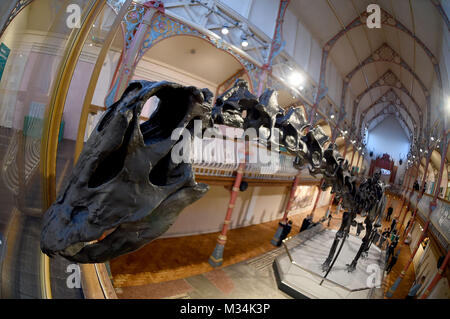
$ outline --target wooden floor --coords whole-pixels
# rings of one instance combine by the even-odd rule
[[[111,271],[113,276],[113,283],[116,288],[124,287],[139,286],[158,283],[170,282],[210,272],[215,269],[208,262],[209,257],[214,249],[219,233],[208,234],[156,240],[138,251],[115,259],[110,262]],[[276,248],[270,242],[278,226],[278,220],[271,222],[230,230],[224,252],[224,264],[218,269],[250,259],[263,254]],[[410,255],[409,246],[404,246],[397,262],[390,274],[384,279],[383,286],[385,292],[391,286],[406,263]],[[415,279],[413,265],[411,265],[405,277],[392,298],[404,298]],[[290,235],[296,234],[306,213],[290,217],[293,221],[293,229]],[[342,214],[333,216],[330,228],[336,229],[340,226]],[[393,201],[392,205],[394,209],[393,217],[398,216],[401,202]],[[326,206],[317,210],[315,215],[318,219],[325,214]],[[383,229],[389,227],[391,222],[383,221]]]
[[[207,262],[216,245],[219,232],[199,235],[155,240],[146,246],[133,253],[111,260],[110,265],[113,281],[115,287],[133,286],[184,278],[207,272],[215,269]],[[223,255],[224,261],[222,267],[237,263],[258,256],[275,248],[270,242],[277,229],[279,220],[230,230],[227,235],[227,241]],[[293,222],[293,227],[290,235],[298,232],[303,219],[308,212],[289,217]],[[326,207],[316,209],[314,220],[321,218],[325,213]],[[341,218],[337,217],[332,221],[332,225],[339,225]]]

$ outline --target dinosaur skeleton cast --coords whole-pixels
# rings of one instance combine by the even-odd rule
[[[336,145],[331,143],[325,148],[328,138],[320,127],[310,127],[301,108],[282,109],[278,105],[276,92],[268,89],[258,98],[251,93],[245,80],[237,80],[234,86],[219,97],[212,108],[212,93],[207,89],[200,90],[194,87],[186,87],[174,83],[139,81],[130,83],[120,99],[106,111],[86,143],[71,175],[56,200],[44,215],[41,237],[41,250],[49,256],[58,254],[74,262],[87,263],[99,263],[136,250],[158,237],[168,230],[183,209],[203,196],[209,190],[207,185],[196,182],[191,163],[175,163],[171,156],[172,149],[182,138],[181,129],[193,130],[193,120],[201,120],[204,128],[212,128],[216,123],[244,129],[253,128],[268,138],[267,147],[281,147],[295,156],[294,166],[300,169],[306,165],[312,175],[323,175],[322,190],[331,186],[338,199],[342,198],[345,211],[342,224],[323,267],[324,272],[331,270],[333,257],[337,258],[336,250],[338,243],[342,239],[341,247],[357,214],[365,216],[366,234],[358,254],[349,266],[349,271],[354,270],[359,257],[366,253],[384,208],[384,189],[377,174],[357,186],[356,179],[350,173],[348,164],[336,149]],[[139,123],[139,116],[146,101],[154,95],[160,100],[158,106],[147,122]]]

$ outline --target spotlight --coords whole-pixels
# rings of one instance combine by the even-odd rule
[[[222,29],[221,28],[221,32],[223,35],[227,35],[229,33],[229,29],[224,25]]]
[[[245,48],[245,46],[246,48],[249,44],[246,38],[244,36],[242,39],[241,46]]]
[[[333,119],[334,119],[335,115],[334,117],[334,114],[331,114],[330,118]]]
[[[296,86],[296,87],[302,85],[304,81],[304,78],[302,74],[298,72],[295,71],[291,73],[288,79],[291,85]]]
[[[345,129],[344,134],[347,134],[349,132],[346,130]]]
[[[301,92],[302,91],[304,90],[304,86],[301,85],[299,88]]]
[[[430,139],[432,140],[430,141],[434,141],[434,137],[432,135]]]

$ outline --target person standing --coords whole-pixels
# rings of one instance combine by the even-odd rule
[[[392,242],[394,241],[397,234],[397,233],[396,229],[393,229],[390,234],[391,238],[390,236],[390,241]]]
[[[386,217],[386,221],[390,221],[391,216],[393,212],[393,208],[391,207],[389,207],[387,211]]]
[[[392,257],[386,269],[387,274],[389,274],[392,269],[396,263],[398,259],[400,251],[400,249],[398,249],[396,253]]]
[[[417,294],[420,289],[424,283],[426,278],[425,276],[422,276],[419,281],[415,281],[413,284],[413,285],[409,291],[408,294],[405,299],[414,299],[414,298]]]
[[[327,228],[328,227],[330,227],[330,223],[332,219],[332,215],[331,211],[328,215],[327,219],[328,218]]]
[[[397,219],[395,218],[392,220],[391,227],[390,226],[391,230],[394,230],[397,223]]]
[[[391,243],[388,248],[386,256],[386,263],[388,263],[390,256],[393,255],[396,244],[395,246],[394,243]]]
[[[309,213],[306,218],[304,218],[300,229],[299,232],[301,232],[307,229],[311,225],[312,221],[312,217]]]
[[[288,223],[284,224],[280,223],[281,227],[283,228],[279,239],[277,243],[277,246],[281,246],[283,240],[287,237],[290,232],[292,228],[292,220],[289,220]]]
[[[383,250],[384,244],[387,239],[386,236],[382,235],[381,234],[379,244],[379,248]]]
[[[411,221],[411,219],[409,219],[404,230],[403,235],[404,237],[406,233],[406,231],[407,231]]]

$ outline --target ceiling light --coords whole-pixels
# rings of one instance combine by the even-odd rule
[[[345,129],[344,134],[347,134],[349,132],[346,130]]]
[[[304,76],[300,73],[296,71],[295,71],[291,73],[288,79],[289,83],[292,85],[297,87],[298,86],[302,85],[304,81]]]
[[[330,118],[333,119],[334,119],[335,115],[334,117],[334,114],[331,114]]]
[[[300,91],[303,91],[304,90],[304,86],[302,85],[299,87]]]
[[[246,37],[242,38],[241,46],[243,47],[247,47],[249,44],[246,38],[244,38]]]
[[[223,35],[227,35],[229,33],[229,29],[225,26],[223,26],[222,30],[221,28],[221,32]]]
[[[432,140],[430,141],[434,141],[434,137],[432,135],[430,139]]]

